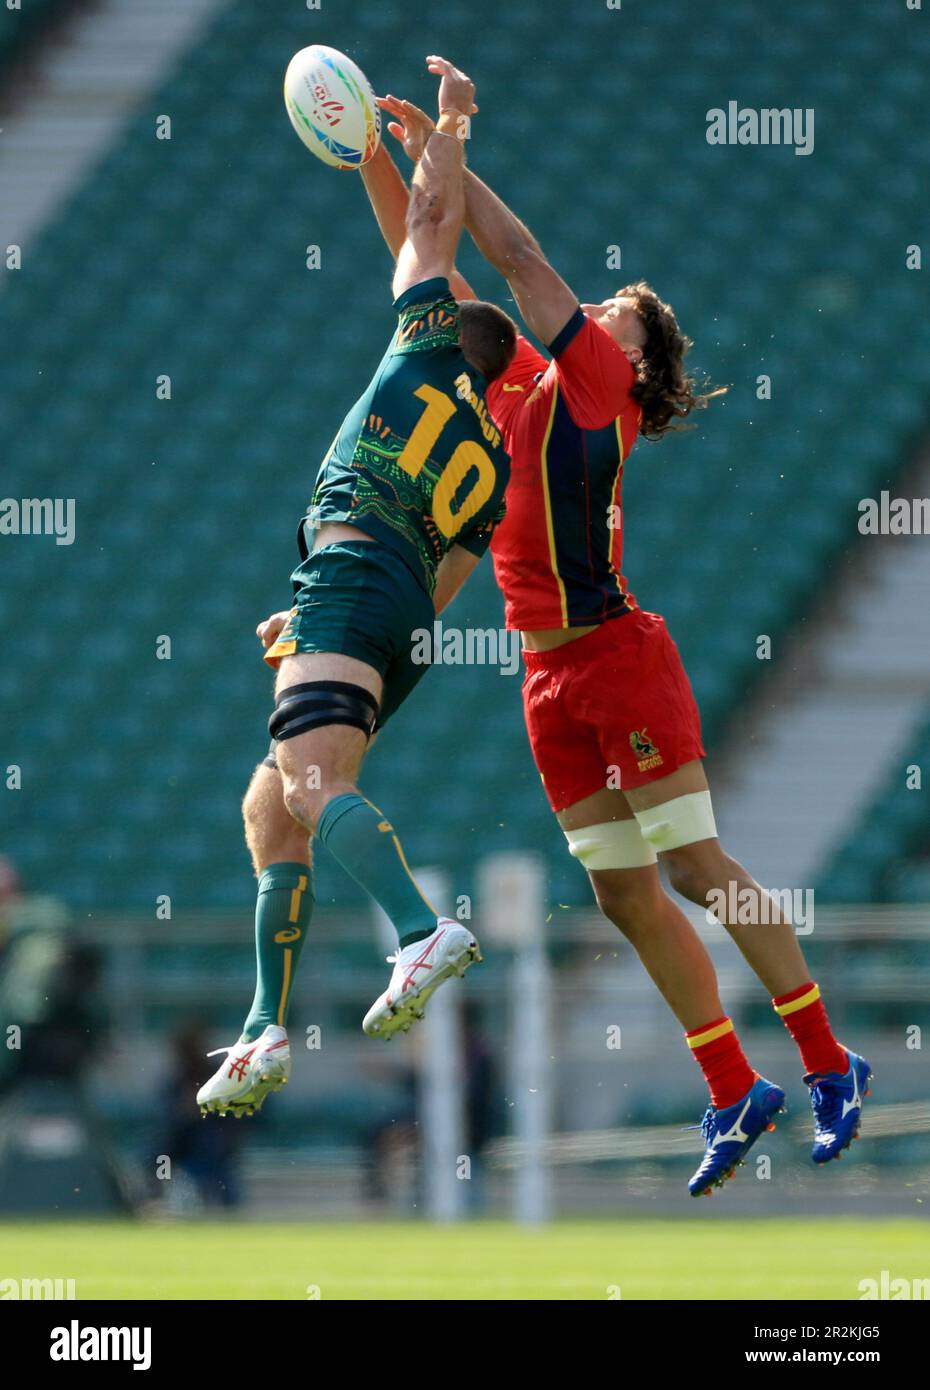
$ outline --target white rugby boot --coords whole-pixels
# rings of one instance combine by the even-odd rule
[[[250,1042],[239,1042],[231,1047],[217,1049],[206,1055],[226,1054],[225,1060],[210,1079],[198,1091],[196,1099],[202,1114],[215,1113],[223,1117],[229,1111],[237,1116],[254,1114],[261,1106],[267,1094],[286,1084],[290,1074],[290,1055],[287,1034],[283,1027],[268,1025],[257,1039]]]
[[[388,988],[374,1003],[364,1018],[363,1031],[370,1036],[389,1039],[398,1031],[408,1031],[413,1021],[422,1018],[425,1005],[437,988],[452,976],[462,976],[471,963],[482,960],[478,943],[472,931],[453,919],[439,918],[436,929],[428,938],[412,943],[386,959],[394,967]]]

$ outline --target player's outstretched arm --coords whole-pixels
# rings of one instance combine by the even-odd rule
[[[464,220],[465,206],[462,178],[464,163],[464,137],[473,107],[474,86],[468,78],[445,59],[433,55],[426,60],[429,70],[440,75],[438,124],[430,134],[413,176],[406,218],[406,235],[398,257],[393,283],[395,298],[413,285],[432,277],[451,277],[455,253]]]
[[[578,308],[578,298],[548,262],[538,243],[527,228],[495,193],[470,170],[466,170],[464,177],[466,209],[466,226],[480,252],[508,281],[522,316],[529,328],[547,345],[554,340]]]
[[[500,198],[468,168],[464,169],[465,225],[484,257],[508,280],[527,326],[546,343],[552,342],[577,308],[578,299],[547,261],[536,239]],[[362,172],[382,233],[396,258],[402,237],[405,189],[400,174],[383,145]],[[389,95],[378,100],[383,110],[395,118],[387,127],[414,163],[420,159],[434,126],[430,117],[413,103]],[[475,296],[469,285],[453,270],[453,291],[458,299]],[[378,156],[382,157],[366,179],[365,170],[375,164]]]
[[[409,199],[409,191],[398,168],[385,146],[380,144],[375,154],[361,169],[361,177],[378,225],[388,249],[396,263],[406,236],[406,218]]]
[[[380,143],[375,154],[361,169],[361,178],[386,245],[396,263],[406,237],[406,218],[410,193],[401,173],[385,146]],[[422,156],[428,139],[435,127],[433,120],[415,105],[389,95],[377,98],[379,106],[394,118],[388,125],[388,130],[402,146],[409,159],[416,164]],[[457,300],[473,299],[477,296],[466,280],[453,265],[450,283],[453,294]]]

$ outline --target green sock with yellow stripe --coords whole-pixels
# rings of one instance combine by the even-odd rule
[[[255,995],[241,1037],[241,1041],[254,1041],[269,1024],[286,1025],[291,990],[300,954],[308,928],[313,906],[311,871],[307,864],[284,862],[268,866],[259,877],[255,924],[257,979]]]
[[[395,927],[401,947],[426,938],[437,929],[437,913],[423,896],[409,868],[399,839],[392,826],[380,810],[358,793],[343,793],[329,801],[318,822],[317,835],[330,853],[382,909]]]

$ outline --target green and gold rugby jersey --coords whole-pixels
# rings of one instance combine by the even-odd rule
[[[485,405],[485,378],[465,360],[459,345],[459,311],[446,278],[432,278],[408,289],[393,303],[399,319],[396,332],[368,388],[347,415],[319,471],[304,530],[301,549],[313,547],[312,528],[326,522],[349,522],[399,554],[433,593],[438,563],[454,543],[481,557],[504,513],[504,493],[509,476],[509,458]]]

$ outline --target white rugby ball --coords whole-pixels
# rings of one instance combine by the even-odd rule
[[[285,103],[291,122],[304,144],[324,163],[337,168],[360,168],[373,156],[380,142],[381,114],[369,82],[356,64],[341,52],[325,45],[314,44],[297,52],[289,63],[284,80]]]

